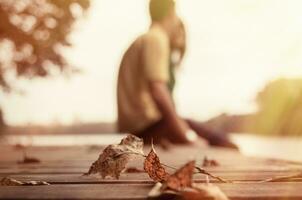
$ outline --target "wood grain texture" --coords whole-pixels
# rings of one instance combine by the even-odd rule
[[[43,199],[50,199],[54,200],[69,199],[119,200],[124,199],[146,199],[148,193],[154,184],[150,179],[146,173],[126,173],[122,174],[119,180],[104,180],[99,177],[93,176],[86,177],[80,176],[88,170],[91,163],[96,160],[104,147],[100,146],[45,147],[27,147],[24,149],[11,146],[0,146],[0,178],[5,177],[10,177],[22,181],[47,181],[53,185],[47,186],[38,186],[32,187],[28,186],[10,187],[0,187],[0,200],[9,199],[26,199],[30,200]],[[178,168],[188,161],[196,159],[199,166],[201,167],[204,156],[215,160],[219,163],[219,167],[207,167],[206,170],[225,179],[233,181],[238,181],[241,183],[227,184],[218,184],[225,193],[233,200],[245,200],[249,199],[254,200],[281,199],[291,200],[302,199],[302,180],[297,180],[294,182],[287,181],[272,183],[254,183],[257,181],[275,177],[292,175],[302,171],[302,163],[287,162],[287,161],[247,157],[236,151],[222,148],[207,148],[202,146],[188,147],[183,146],[181,147],[175,147],[169,151],[165,151],[157,147],[156,150],[162,162],[171,166]],[[17,164],[22,158],[24,150],[28,156],[40,159],[42,163],[32,164]],[[127,166],[143,169],[143,158],[139,158],[131,162]],[[205,176],[200,174],[194,176],[195,183],[204,183],[206,180]],[[149,152],[150,147],[146,147],[144,152]],[[212,183],[218,183],[211,179]]]
[[[0,199],[28,199],[32,200],[45,199],[55,199],[59,200],[68,199],[73,199],[80,200],[84,199],[105,200],[132,199],[136,200],[141,199],[146,199],[148,193],[153,185],[151,184],[96,184],[88,185],[84,184],[82,185],[79,184],[75,185],[53,185],[49,186],[23,187],[14,186],[8,187],[0,187]],[[261,184],[217,184],[229,198],[233,200],[265,200],[269,199],[280,200],[295,200],[302,199],[302,183],[280,183],[276,184],[272,183],[265,183]]]
[[[105,179],[105,180],[98,176],[82,176],[82,174],[18,174],[14,175],[0,174],[0,178],[9,176],[10,177],[22,181],[28,181],[32,180],[41,181],[46,181],[50,183],[57,184],[73,184],[80,183],[84,184],[99,183],[109,183],[107,182],[116,183],[152,183],[149,177],[146,173],[122,173],[119,180]],[[275,177],[288,176],[297,174],[298,172],[293,171],[289,172],[252,172],[248,173],[242,172],[218,172],[214,174],[225,179],[232,181],[245,181],[243,182],[258,181],[265,180],[269,178]],[[194,176],[195,182],[205,182],[206,178],[204,175],[198,174]],[[210,178],[210,181],[216,183],[217,181]],[[302,178],[301,180],[296,180],[296,182],[302,182]]]

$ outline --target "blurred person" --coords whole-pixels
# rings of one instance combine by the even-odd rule
[[[144,138],[147,142],[151,142],[151,137],[155,142],[160,143],[164,141],[168,141],[174,143],[194,143],[200,136],[204,138],[212,145],[237,148],[224,135],[207,130],[203,125],[191,120],[184,120],[178,114],[175,107],[172,95],[175,83],[175,78],[174,74],[177,67],[180,64],[185,53],[186,45],[186,33],[184,25],[176,13],[174,0],[150,0],[149,10],[152,22],[150,28],[147,32],[136,39],[128,49],[124,55],[119,69],[117,95],[118,111],[118,127],[120,132],[132,133]]]

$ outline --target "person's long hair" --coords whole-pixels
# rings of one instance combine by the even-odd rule
[[[171,54],[171,64],[174,66],[172,67],[176,67],[180,65],[185,55],[187,46],[187,38],[186,29],[184,24],[183,21],[180,21],[180,23],[172,38],[171,45],[170,44]]]
[[[170,45],[170,49],[171,53],[170,58],[170,66],[169,68],[170,80],[168,83],[168,87],[171,94],[173,97],[173,94],[176,82],[176,75],[175,77],[176,70],[180,65],[183,59],[186,52],[186,31],[184,23],[181,20],[180,23],[178,27],[175,31],[173,36],[172,37]]]

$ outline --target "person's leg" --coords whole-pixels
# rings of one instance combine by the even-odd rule
[[[226,134],[224,133],[214,131],[209,129],[201,123],[190,119],[187,119],[186,121],[192,130],[193,130],[201,137],[207,140],[210,145],[214,146],[218,146],[232,148],[238,149],[238,147],[230,141]]]
[[[143,138],[145,143],[151,143],[151,141],[152,139],[154,143],[161,144],[163,145],[163,143],[174,143],[179,144],[183,141],[174,134],[173,135],[173,131],[169,125],[164,119],[161,120],[155,123],[143,130],[135,134],[140,137]]]
[[[150,144],[153,139],[154,144],[155,143],[159,143],[161,139],[164,136],[165,132],[164,134],[166,128],[164,123],[163,120],[161,120],[151,125],[145,129],[139,132],[135,133],[138,136],[144,139],[144,143]]]

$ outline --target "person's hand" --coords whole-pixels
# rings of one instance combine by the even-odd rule
[[[209,144],[212,146],[217,146],[222,147],[229,148],[237,150],[239,150],[239,147],[230,140],[227,135],[219,133],[212,133],[209,139]]]
[[[197,137],[197,134],[192,130],[191,130],[186,122],[180,118],[179,119],[176,115],[175,119],[177,119],[174,121],[170,120],[174,123],[170,123],[170,130],[167,134],[167,136],[172,143],[179,144],[189,144],[194,143]]]
[[[196,132],[191,129],[190,129],[186,131],[185,134],[186,140],[190,143],[194,143],[198,140],[198,136]]]

